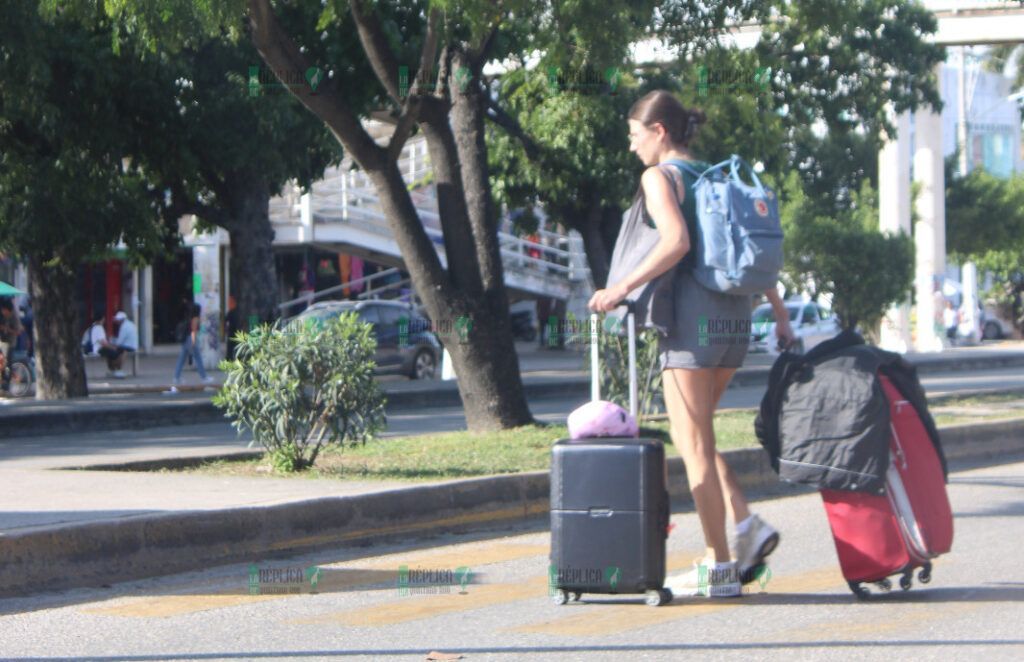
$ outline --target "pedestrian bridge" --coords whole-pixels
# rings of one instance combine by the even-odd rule
[[[321,248],[353,254],[375,262],[397,268],[404,268],[404,261],[382,208],[376,190],[366,175],[347,158],[341,165],[328,169],[305,195],[293,186],[283,195],[271,200],[270,215],[275,231],[275,245],[314,245]],[[581,237],[575,232],[565,235],[547,231],[539,231],[535,242],[511,234],[511,222],[505,216],[498,234],[506,285],[513,300],[543,296],[568,300],[577,286],[586,284],[589,274]],[[433,242],[442,265],[446,268],[447,262],[436,197],[425,139],[418,137],[409,140],[400,156],[399,165],[427,235]],[[384,129],[371,123],[369,129],[383,134]]]

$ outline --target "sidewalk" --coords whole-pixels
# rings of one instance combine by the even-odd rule
[[[133,395],[163,393],[171,387],[178,351],[177,345],[160,345],[149,354],[139,355],[137,375],[118,380],[108,376],[105,363],[95,359],[87,361],[86,369],[90,396]],[[976,346],[951,348],[941,353],[908,353],[904,356],[921,370],[1001,367],[1024,364],[1024,341],[1005,340],[989,342]],[[518,342],[515,347],[520,359],[520,370],[525,383],[542,383],[547,380],[578,381],[588,379],[587,364],[588,357],[583,348],[541,349],[534,343]],[[419,381],[391,375],[381,375],[378,379],[387,393],[448,390],[457,390],[456,383],[439,379]],[[222,383],[224,375],[215,368],[207,368],[207,373],[215,379],[212,385],[202,384],[194,367],[186,367],[179,396],[213,391]],[[737,375],[737,379],[752,375],[765,375],[776,357],[767,354],[751,352]],[[0,400],[0,407],[23,407],[30,399]]]
[[[88,368],[91,394],[90,398],[55,401],[36,401],[28,398],[0,400],[0,438],[76,433],[84,431],[134,429],[223,421],[223,412],[212,405],[211,396],[221,384],[223,374],[213,369],[214,384],[202,385],[194,371],[183,373],[184,383],[175,394],[168,393],[176,357],[172,346],[164,346],[149,355],[140,357],[137,376],[119,380],[107,378],[104,364],[95,362]],[[590,391],[587,357],[582,348],[540,349],[533,343],[517,343],[525,398],[533,400],[555,397],[588,398]],[[923,374],[945,371],[974,370],[996,370],[1024,366],[1024,341],[1000,341],[973,347],[954,348],[941,353],[905,355]],[[380,376],[379,381],[387,397],[389,413],[415,408],[462,407],[456,381],[412,380],[398,376]],[[774,356],[751,353],[730,384],[730,388],[761,386],[766,384]]]

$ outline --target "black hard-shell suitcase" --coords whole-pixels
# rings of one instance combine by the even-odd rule
[[[553,446],[551,470],[551,543],[549,584],[555,604],[564,604],[571,599],[578,600],[583,593],[614,594],[646,594],[646,604],[657,606],[672,601],[671,591],[663,587],[666,571],[666,542],[670,513],[669,496],[666,488],[665,450],[660,440],[640,438],[596,438],[581,440],[560,440]],[[636,417],[636,350],[635,317],[631,306],[627,318],[629,339],[630,411]],[[593,342],[591,350],[592,400],[599,400],[598,348],[596,341],[597,315],[591,317]]]

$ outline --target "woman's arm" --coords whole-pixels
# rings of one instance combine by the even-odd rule
[[[787,348],[797,340],[791,326],[788,312],[776,288],[774,287],[766,291],[765,294],[771,304],[776,322],[775,330],[780,348]]]
[[[197,335],[200,325],[198,317],[193,316],[190,321],[190,331],[192,343],[195,344],[197,340]]]
[[[659,232],[660,239],[651,252],[637,268],[618,283],[611,283],[604,289],[596,291],[588,304],[590,309],[599,312],[606,312],[613,309],[633,290],[666,272],[678,263],[690,249],[690,238],[680,207],[682,199],[677,200],[667,176],[655,165],[645,171],[641,179],[647,210]]]

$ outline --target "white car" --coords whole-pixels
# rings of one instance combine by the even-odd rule
[[[813,302],[788,301],[784,304],[789,314],[790,324],[797,339],[791,350],[796,353],[804,353],[824,341],[832,338],[840,332],[841,328],[829,310]],[[779,353],[775,331],[775,322],[774,313],[770,304],[763,304],[754,310],[752,316],[752,328],[751,351],[774,354]]]
[[[999,312],[996,306],[992,304],[986,304],[983,315],[982,330],[982,338],[986,340],[1008,338],[1013,336],[1013,325],[1008,321],[1000,317]]]

